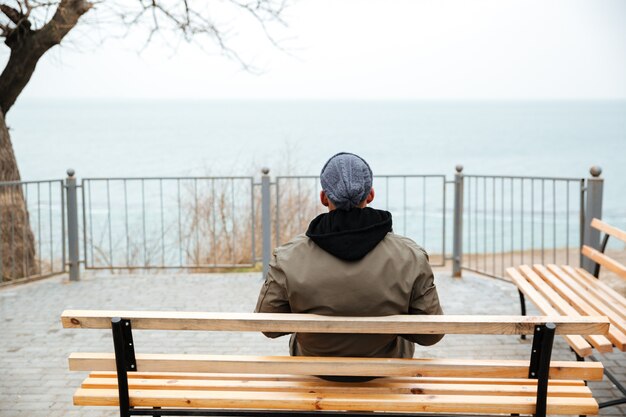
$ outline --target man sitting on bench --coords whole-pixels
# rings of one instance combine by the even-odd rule
[[[411,239],[392,233],[392,217],[390,212],[366,207],[375,197],[372,171],[365,160],[351,153],[339,153],[330,158],[322,169],[320,179],[323,190],[320,194],[321,203],[330,210],[312,220],[306,233],[275,249],[264,284],[261,290],[255,312],[268,313],[308,313],[333,316],[382,316],[404,314],[443,315],[427,253]],[[413,358],[414,343],[427,346],[437,343],[444,335],[425,334],[421,335],[309,334],[292,334],[290,342],[290,354],[294,356],[325,356]],[[286,333],[263,333],[272,339]]]

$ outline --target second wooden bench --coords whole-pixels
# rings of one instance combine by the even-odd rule
[[[594,349],[601,353],[611,352],[614,348],[626,352],[626,298],[598,278],[601,265],[626,280],[626,266],[604,253],[608,240],[610,236],[626,242],[626,232],[594,218],[590,225],[605,234],[599,251],[584,245],[580,252],[597,264],[593,275],[583,268],[566,265],[547,264],[523,265],[516,268],[508,268],[507,273],[520,292],[520,300],[522,304],[522,311],[525,312],[525,299],[529,298],[542,314],[551,315],[562,315],[572,317],[597,316],[607,316],[611,324],[608,335],[565,335],[566,339],[579,360],[589,357],[593,360],[597,360],[592,354]],[[626,386],[609,372],[605,372],[607,376],[622,393],[623,397],[603,403],[601,408],[626,403]]]

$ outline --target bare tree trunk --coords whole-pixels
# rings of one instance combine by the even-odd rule
[[[9,59],[0,76],[0,182],[20,181],[20,175],[9,133],[5,120],[5,116],[29,81],[39,60],[49,49],[58,44],[77,23],[79,18],[93,6],[91,2],[84,0],[61,0],[51,20],[38,30],[32,30],[30,22],[16,10],[2,4],[0,9],[16,26],[6,36],[5,42],[11,51]],[[7,280],[38,274],[41,267],[36,263],[34,235],[31,230],[27,204],[21,185],[6,185],[0,185],[0,279]]]
[[[0,185],[0,276],[4,281],[34,275],[39,273],[40,266],[36,264],[34,235],[31,230],[27,207],[21,185]],[[3,114],[0,111],[0,181],[20,181],[20,176],[15,156]]]

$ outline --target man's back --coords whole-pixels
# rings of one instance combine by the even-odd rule
[[[312,222],[306,235],[301,235],[275,250],[268,277],[259,297],[256,312],[310,313],[325,315],[358,316],[382,316],[400,314],[442,314],[426,252],[410,239],[391,233],[391,215],[385,211],[364,208],[347,211],[336,211],[321,216]],[[291,355],[320,356],[413,357],[413,342],[429,346],[441,339],[442,335],[429,335],[407,336],[411,341],[395,335],[339,335],[299,334],[291,340]]]

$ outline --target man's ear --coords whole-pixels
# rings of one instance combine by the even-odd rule
[[[322,190],[320,193],[320,200],[322,205],[326,207],[330,206],[329,205],[329,200],[325,192]]]
[[[375,192],[373,188],[372,188],[369,193],[367,197],[366,198],[366,204],[369,204],[374,200],[375,196]]]

